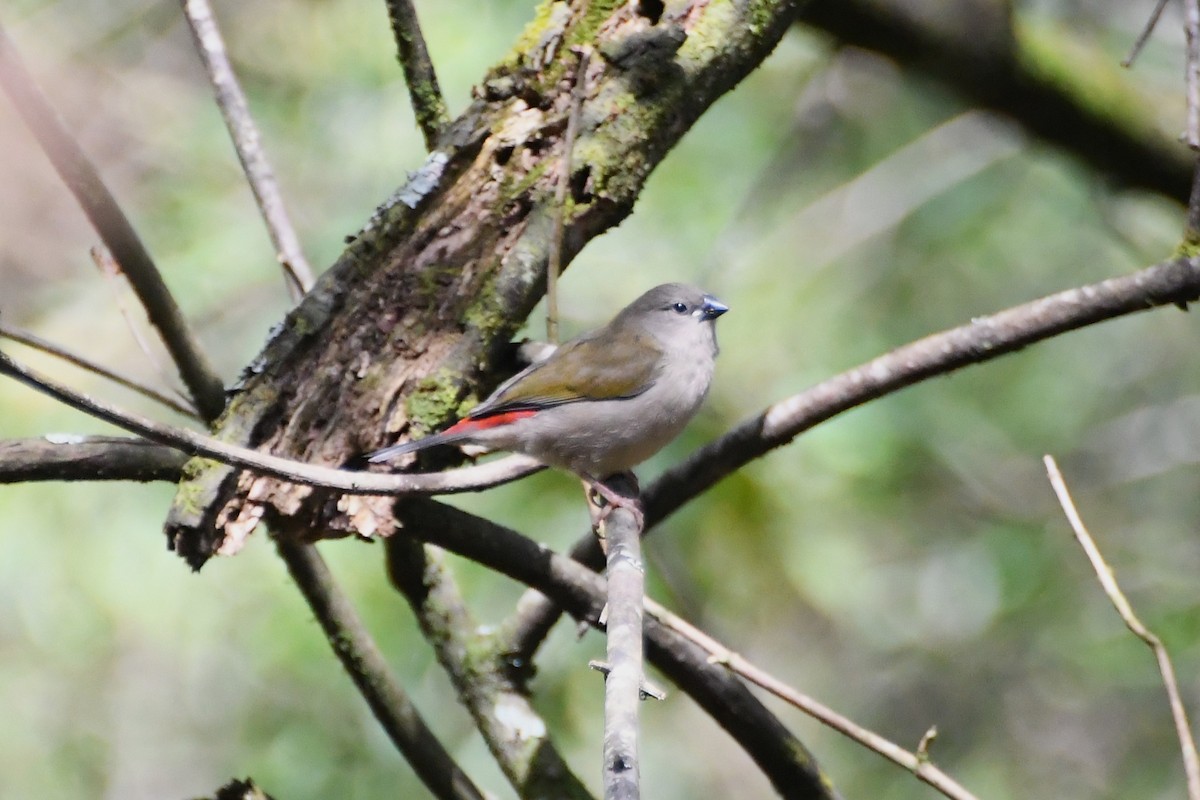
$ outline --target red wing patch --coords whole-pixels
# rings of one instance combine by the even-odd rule
[[[484,430],[514,422],[521,419],[535,415],[539,411],[531,409],[522,409],[490,415],[479,418],[465,418],[444,431],[445,434],[469,433]]]

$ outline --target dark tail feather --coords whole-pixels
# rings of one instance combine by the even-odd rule
[[[440,445],[452,443],[461,439],[461,435],[455,435],[449,431],[436,434],[417,440],[412,440],[384,448],[370,453],[367,457],[367,461],[371,463],[383,463],[400,456]]]

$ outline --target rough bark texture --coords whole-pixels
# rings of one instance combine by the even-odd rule
[[[215,430],[224,439],[313,463],[351,466],[359,455],[411,432],[437,426],[471,403],[498,378],[494,371],[512,334],[542,294],[553,213],[552,166],[560,159],[578,47],[590,47],[601,56],[590,59],[565,217],[564,262],[589,240],[624,219],[649,173],[704,110],[766,57],[795,17],[793,2],[693,2],[666,5],[592,1],[583,12],[558,2],[544,4],[509,58],[490,72],[469,109],[450,126],[425,164],[356,237],[297,309],[291,313],[237,386]],[[390,499],[338,496],[253,475],[197,458],[188,464],[166,526],[170,544],[196,568],[215,553],[234,553],[260,520],[272,521],[281,532],[387,534],[394,526]]]

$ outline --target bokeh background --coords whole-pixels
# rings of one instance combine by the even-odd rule
[[[909,748],[936,723],[935,760],[982,798],[1177,798],[1185,794],[1179,752],[1152,655],[1121,626],[1071,536],[1041,470],[1043,452],[1059,456],[1082,512],[1136,607],[1172,650],[1187,705],[1200,714],[1200,551],[1196,536],[1200,393],[1194,316],[1166,309],[1094,327],[902,392],[836,418],[735,475],[670,519],[649,541],[651,593],[784,680]],[[597,324],[649,285],[677,278],[701,283],[734,308],[721,322],[722,356],[709,406],[684,437],[640,471],[644,480],[770,403],[915,338],[1050,292],[1128,272],[1169,255],[1182,229],[1181,207],[1167,198],[1119,189],[1072,158],[886,59],[795,28],[765,65],[708,113],[655,174],[631,219],[587,247],[563,279],[561,302],[569,334]],[[172,493],[165,484],[0,486],[0,797],[167,798],[207,794],[233,776],[250,775],[281,800],[425,795],[336,664],[315,622],[265,539],[193,576],[166,548],[158,527]],[[28,62],[123,204],[228,379],[254,355],[287,306],[284,287],[175,3],[140,0],[9,0],[0,14]],[[310,259],[320,267],[423,159],[382,3],[250,0],[218,5],[222,25]],[[157,384],[162,379],[130,335],[121,307],[141,318],[126,288],[98,273],[87,255],[96,238],[6,101],[0,103],[0,313],[3,319]],[[512,796],[399,599],[386,586],[379,547],[344,540],[321,547],[424,713],[470,773],[500,797]],[[644,708],[644,792],[655,798],[770,797],[770,787],[733,743],[681,694]],[[602,685],[586,667],[603,642],[561,623],[542,654],[534,695],[576,771],[598,787]],[[534,14],[532,1],[417,3],[452,114]],[[1020,24],[1062,42],[1066,63],[1114,65],[1125,54],[1153,4],[1043,0],[1016,3]],[[562,548],[587,526],[575,481],[545,474],[458,503]],[[875,755],[771,700],[817,754],[847,797],[926,798],[935,793]],[[1182,35],[1171,11],[1134,70],[1117,77],[1157,111],[1171,136],[1182,127]],[[107,429],[16,385],[0,381],[0,437]],[[482,569],[455,561],[476,612],[500,622],[521,588]],[[96,395],[181,423],[132,395],[8,343],[4,348]]]

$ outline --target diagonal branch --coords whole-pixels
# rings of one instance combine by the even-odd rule
[[[67,405],[155,442],[166,445],[193,456],[200,456],[302,485],[336,489],[346,494],[383,495],[418,493],[451,493],[480,490],[512,481],[545,467],[534,459],[523,456],[512,456],[478,465],[436,473],[410,474],[388,474],[353,472],[286,459],[228,443],[190,430],[174,427],[130,413],[86,396],[18,364],[0,351],[0,375],[6,375]]]
[[[1167,4],[1168,0],[1157,0],[1156,5],[1142,31],[1133,44],[1129,53],[1121,63],[1125,67],[1131,67],[1155,29]]]
[[[294,228],[288,215],[272,169],[262,149],[260,136],[249,110],[248,103],[229,60],[222,37],[208,0],[183,0],[183,8],[198,51],[207,71],[219,106],[243,169],[265,222],[293,300],[297,301],[312,287],[314,280],[312,268],[304,255]]]
[[[439,548],[399,535],[386,538],[387,569],[391,582],[411,605],[422,631],[449,676],[462,703],[466,706],[493,756],[519,796],[525,800],[588,800],[592,796],[570,769],[549,738],[547,726],[521,688],[512,681],[502,659],[478,657],[486,651],[493,635],[470,613]],[[417,528],[422,524],[420,515],[403,517],[405,525]]]
[[[281,539],[276,542],[280,555],[325,632],[331,646],[384,729],[434,796],[442,800],[483,800],[484,796],[455,762],[433,735],[408,695],[392,674],[386,662],[349,601],[340,590],[315,546],[290,542]]]
[[[172,357],[201,414],[208,420],[215,419],[224,407],[223,384],[189,327],[156,266],[130,223],[101,179],[96,169],[75,141],[25,68],[6,32],[0,26],[0,83],[101,238],[125,273]]]
[[[1071,330],[1148,309],[1172,305],[1184,306],[1200,297],[1200,260],[1177,257],[1124,276],[1052,294],[910,343],[764,409],[664,473],[643,494],[647,530],[745,464],[791,442],[796,436],[844,411],[932,377],[947,374],[962,367],[985,362]],[[512,650],[518,657],[529,659],[560,613],[553,604],[529,594],[519,605],[520,615],[510,628],[513,632]],[[572,548],[571,555],[596,570],[603,562],[593,537],[584,534]]]
[[[648,598],[646,604],[647,610],[663,624],[705,650],[713,663],[720,663],[736,674],[757,685],[831,728],[911,772],[921,780],[953,800],[977,800],[977,798],[921,754],[926,752],[919,748],[917,753],[910,752],[798,691],[751,663],[740,655],[730,650],[707,634]]]
[[[449,123],[448,111],[419,24],[416,12],[411,0],[386,0],[388,14],[398,51],[398,60],[403,69],[417,123],[424,137],[427,150],[432,151],[436,148],[438,138]]]
[[[159,403],[184,416],[198,420],[197,411],[182,404],[175,399],[134,379],[117,372],[28,332],[12,327],[0,322],[0,336],[56,357],[87,371],[96,374]]]
[[[1083,522],[1071,497],[1065,481],[1053,456],[1045,455],[1044,462],[1052,487],[1077,540],[1088,558],[1102,588],[1128,629],[1151,649],[1155,656],[1166,691],[1181,750],[1187,779],[1189,800],[1200,800],[1200,761],[1169,654],[1160,638],[1146,627],[1136,615],[1118,583],[1112,569],[1107,563]]]

